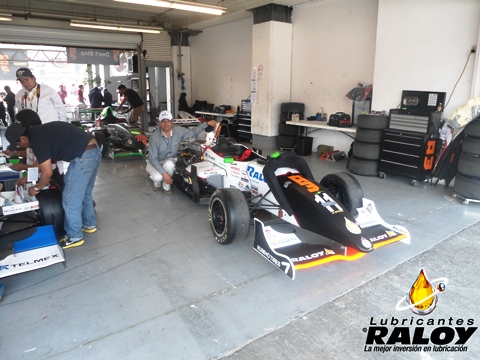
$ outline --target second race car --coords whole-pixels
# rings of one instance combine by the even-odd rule
[[[221,245],[246,240],[253,217],[255,232],[254,249],[273,264],[293,279],[297,270],[339,260],[349,261],[357,259],[378,247],[398,241],[410,243],[410,234],[405,227],[386,223],[379,215],[373,201],[363,198],[363,192],[359,183],[351,174],[344,172],[326,175],[320,182],[316,181],[305,160],[291,152],[264,157],[259,153],[241,144],[232,143],[229,137],[217,137],[211,142],[187,142],[178,152],[174,184],[196,202],[209,199],[209,219],[214,237]]]

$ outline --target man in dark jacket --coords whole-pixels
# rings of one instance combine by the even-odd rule
[[[104,107],[112,106],[112,94],[107,90],[109,89],[105,88],[103,94],[104,103]]]
[[[4,89],[6,93],[4,100],[7,105],[7,111],[9,115],[10,119],[10,122],[13,123],[15,118],[15,109],[14,111],[16,99],[15,101],[15,95],[11,90],[10,86],[5,86]]]
[[[90,108],[93,109],[102,109],[103,97],[101,90],[97,87],[94,87],[89,93]],[[96,120],[95,119],[95,115],[96,114],[92,113],[92,121]]]
[[[123,99],[121,103],[117,108],[116,111],[119,111],[126,102],[128,101],[130,107],[126,112],[133,110],[131,116],[130,123],[136,126],[138,126],[139,117],[143,111],[143,107],[144,103],[140,96],[132,89],[127,89],[125,85],[119,85],[118,88],[119,92],[123,95]]]

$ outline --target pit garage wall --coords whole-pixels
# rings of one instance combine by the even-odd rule
[[[372,109],[386,111],[399,105],[402,90],[422,90],[445,91],[448,98],[461,72],[472,45],[478,44],[480,13],[480,1],[476,0],[326,0],[310,2],[294,7],[292,53],[284,55],[292,57],[291,97],[283,101],[300,101],[306,104],[306,116],[315,114],[321,107],[329,114],[339,111],[352,112],[352,102],[345,97],[346,93],[360,82],[374,85]],[[203,33],[191,38],[192,70],[192,99],[204,99],[220,104],[238,105],[249,93],[252,58],[252,18],[206,29]],[[474,71],[478,66],[476,57],[472,57],[445,113],[449,117],[457,108],[465,103],[474,89],[480,86],[474,82]],[[336,149],[347,151],[352,140],[345,135],[328,131],[314,132],[314,150],[318,144],[335,145]],[[277,135],[276,129],[272,128],[270,136]]]

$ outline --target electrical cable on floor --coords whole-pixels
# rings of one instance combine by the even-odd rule
[[[466,61],[463,69],[458,79],[453,88],[449,98],[448,99],[444,107],[444,109],[447,107],[454,92],[459,82],[462,77],[467,66],[471,55],[475,53],[474,51],[470,51]]]

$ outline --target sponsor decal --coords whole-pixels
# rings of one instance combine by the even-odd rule
[[[444,292],[448,283],[448,278],[439,278],[429,281],[425,269],[421,268],[417,277],[407,293],[396,305],[396,311],[411,310],[415,316],[404,318],[394,316],[382,318],[370,317],[368,327],[363,328],[366,338],[363,352],[377,352],[381,353],[396,352],[403,352],[407,353],[416,352],[420,353],[459,352],[468,352],[468,343],[478,328],[473,318],[455,318],[451,317],[445,318],[421,317],[434,312],[438,302],[438,294]],[[431,358],[431,355],[422,355],[426,357]]]
[[[247,169],[248,174],[251,180],[252,179],[256,179],[261,181],[266,182],[266,180],[264,178],[262,173],[255,170],[255,168],[251,166],[248,166]]]
[[[249,183],[249,179],[247,178],[241,178],[240,180],[243,182]]]
[[[60,258],[58,254],[55,254],[48,256],[37,259],[31,260],[33,261],[28,261],[17,263],[0,265],[0,271],[3,270],[9,270],[11,266],[11,268],[15,268],[25,266],[32,265],[48,261],[48,260],[56,258]]]
[[[359,226],[355,223],[348,219],[349,218],[344,217],[345,221],[345,223],[347,230],[354,234],[360,234],[361,232],[361,230]]]
[[[259,245],[257,245],[257,251],[268,260],[278,267],[279,268],[281,267],[281,263],[271,254],[264,249]]]
[[[297,258],[294,258],[296,257],[291,258],[292,262],[296,263],[310,260],[314,260],[319,258],[325,255],[324,251],[320,251],[309,255],[301,256]]]
[[[319,186],[311,181],[306,179],[301,175],[292,175],[288,177],[288,178],[299,185],[302,186],[306,187],[308,191],[312,193],[317,192],[320,190]]]
[[[322,204],[322,206],[326,208],[330,213],[334,214],[338,213],[343,212],[343,210],[335,200],[330,197],[327,193],[321,192],[316,194],[315,193],[314,199],[316,202]]]

